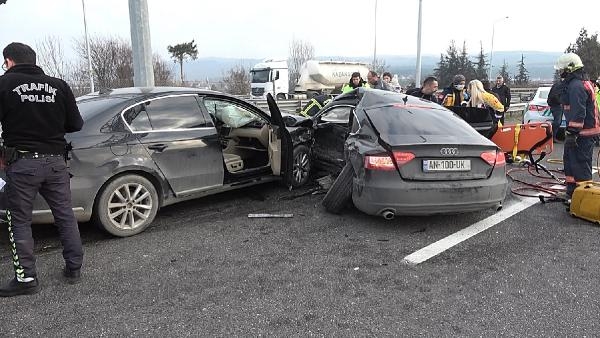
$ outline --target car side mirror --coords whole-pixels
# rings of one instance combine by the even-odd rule
[[[273,80],[274,81],[279,79],[279,71],[275,71],[274,75]]]

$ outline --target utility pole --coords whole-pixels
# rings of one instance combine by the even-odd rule
[[[130,27],[132,45],[134,76],[134,86],[139,87],[154,87],[154,81],[151,42],[150,37],[149,20],[147,0],[129,0],[129,5]]]
[[[87,28],[86,15],[85,6],[85,2],[86,1],[82,0],[82,7],[83,13],[84,27],[85,41],[87,54],[88,66],[88,70],[90,81],[90,92],[95,92],[94,85],[93,72],[89,42]]]
[[[373,68],[376,64],[376,60],[377,61],[376,57],[377,35],[377,0],[375,0],[374,22],[374,49],[373,64]]]
[[[492,29],[491,47],[490,54],[490,66],[488,74],[488,80],[492,81],[491,80],[492,73],[493,63],[492,65],[493,57],[493,52],[495,28],[495,24],[498,22],[509,18],[509,16],[504,16],[506,17],[500,18],[498,19],[493,22]]]
[[[419,0],[418,22],[417,43],[417,59],[416,63],[415,86],[419,87],[421,83],[421,48],[422,26],[422,0]]]

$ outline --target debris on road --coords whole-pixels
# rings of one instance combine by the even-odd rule
[[[326,176],[322,177],[317,179],[316,180],[320,187],[325,190],[329,190],[334,181],[330,174]]]
[[[292,218],[293,216],[293,214],[274,214],[262,213],[259,213],[255,214],[248,214],[248,218]]]

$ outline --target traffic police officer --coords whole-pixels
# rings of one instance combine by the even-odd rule
[[[80,131],[83,125],[83,121],[75,101],[74,95],[65,81],[45,75],[42,69],[36,66],[36,54],[32,48],[25,44],[13,42],[4,48],[3,53],[5,74],[0,77],[0,122],[2,126],[3,151],[6,168],[7,185],[4,189],[7,197],[6,216],[13,259],[15,278],[0,288],[0,296],[4,297],[36,293],[40,289],[35,265],[34,244],[31,229],[33,202],[38,192],[45,199],[53,214],[63,248],[63,256],[65,263],[63,274],[69,284],[79,282],[83,255],[82,246],[78,226],[71,205],[70,178],[66,164],[66,148],[65,133]]]
[[[566,53],[559,57],[554,67],[564,80],[560,89],[560,99],[563,109],[567,125],[565,133],[565,138],[563,156],[565,179],[567,187],[565,199],[568,205],[578,182],[588,181],[592,179],[592,164],[594,137],[600,134],[600,121],[598,117],[598,107],[596,103],[592,82],[584,79],[583,64],[579,56],[573,53]]]

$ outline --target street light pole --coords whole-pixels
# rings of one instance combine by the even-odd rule
[[[83,0],[82,1],[83,18],[84,22],[84,30],[86,47],[88,63],[88,69],[90,81],[90,92],[94,92],[95,91],[94,87],[93,72],[92,65],[90,48],[89,44],[87,28],[86,16],[85,5],[85,1]]]
[[[492,61],[493,59],[493,50],[494,42],[495,28],[495,24],[500,21],[509,18],[509,16],[504,16],[506,17],[500,18],[498,19],[493,22],[492,31],[491,47],[490,54],[490,66],[488,74],[488,79],[491,80],[491,77],[493,65]]]
[[[377,37],[377,0],[375,0],[374,20],[374,51],[373,62],[373,66],[375,66],[376,62],[376,55]]]
[[[422,0],[419,0],[418,24],[417,43],[417,58],[416,65],[415,86],[417,87],[420,85],[421,81],[421,45],[422,23]]]

